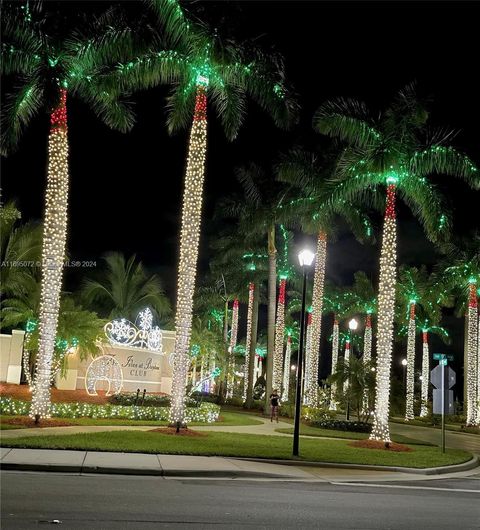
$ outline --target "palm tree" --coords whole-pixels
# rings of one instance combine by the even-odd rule
[[[427,303],[426,299],[429,288],[432,284],[427,271],[424,266],[420,268],[403,266],[399,268],[399,280],[397,284],[397,299],[400,303],[402,314],[407,309],[408,322],[407,343],[407,358],[406,385],[406,401],[405,422],[414,419],[414,398],[415,358],[416,318],[416,309],[419,304]]]
[[[478,172],[471,160],[450,146],[445,145],[450,135],[438,130],[430,134],[426,128],[428,113],[418,101],[413,85],[409,85],[399,93],[386,111],[374,117],[369,113],[365,104],[351,99],[338,99],[329,101],[320,106],[314,117],[314,128],[319,132],[338,138],[347,145],[337,165],[337,178],[332,187],[332,201],[339,196],[354,201],[376,192],[382,187],[386,186],[386,202],[380,262],[380,274],[378,304],[377,363],[377,376],[374,425],[370,439],[389,441],[390,437],[388,426],[396,275],[396,208],[395,203],[397,195],[406,203],[425,228],[428,237],[435,239],[439,236],[447,234],[450,222],[440,194],[428,178],[431,174],[446,174],[462,178],[472,186],[478,184]]]
[[[278,126],[286,126],[290,120],[294,106],[289,99],[284,86],[281,62],[278,57],[268,59],[256,49],[249,53],[231,40],[222,42],[216,31],[212,34],[205,26],[189,21],[176,0],[151,0],[150,5],[158,23],[158,38],[154,39],[151,52],[139,55],[117,67],[123,78],[123,86],[126,90],[147,88],[163,84],[174,84],[168,103],[169,109],[168,125],[171,132],[191,125],[186,167],[182,213],[177,291],[175,354],[174,358],[171,421],[183,424],[186,369],[188,358],[200,231],[207,141],[207,102],[211,101],[229,139],[234,140],[246,114],[246,100],[248,95],[271,115]],[[155,43],[167,41],[167,50],[162,43],[159,49],[155,48]]]
[[[24,293],[30,279],[34,275],[41,261],[42,228],[39,224],[28,222],[17,226],[17,222],[22,217],[12,201],[0,207],[0,249],[1,277],[0,296],[10,296]]]
[[[450,246],[447,250],[447,258],[443,273],[443,283],[449,292],[455,294],[459,301],[457,313],[466,315],[466,347],[464,363],[465,367],[466,393],[464,400],[466,407],[467,425],[480,425],[480,372],[479,329],[478,298],[480,294],[480,234],[476,234],[460,246]]]
[[[112,252],[104,256],[106,267],[96,278],[88,278],[84,280],[81,295],[87,306],[98,310],[104,317],[111,318],[122,317],[134,321],[139,311],[148,306],[152,308],[160,319],[164,319],[170,315],[170,302],[165,294],[160,280],[156,274],[149,274],[145,269],[142,263],[137,260],[135,254],[127,259],[122,253]]]
[[[34,9],[22,12],[20,3],[5,3],[2,19],[2,31],[3,35],[1,73],[11,78],[17,89],[8,95],[2,118],[2,153],[6,154],[16,146],[23,131],[41,110],[47,110],[50,116],[47,179],[43,233],[42,262],[42,287],[39,331],[40,335],[31,414],[37,421],[42,417],[48,417],[50,408],[50,377],[58,318],[67,229],[68,181],[69,175],[67,95],[81,98],[107,125],[126,131],[132,126],[132,116],[128,108],[118,100],[118,89],[101,90],[96,82],[103,67],[117,61],[125,49],[130,49],[130,39],[128,34],[114,30],[110,20],[104,19],[92,24],[88,38],[78,30],[72,32],[67,23],[58,13],[44,13],[41,2],[32,3]]]
[[[281,205],[281,210],[288,223],[293,221],[301,227],[302,231],[317,236],[317,242],[314,277],[313,284],[311,338],[307,352],[306,366],[311,367],[308,372],[306,400],[310,406],[317,406],[318,386],[318,375],[325,276],[327,253],[327,241],[335,238],[336,227],[334,221],[339,217],[345,221],[359,241],[373,240],[373,230],[369,217],[356,206],[342,198],[332,203],[326,191],[326,183],[333,170],[332,157],[322,160],[315,154],[298,149],[294,149],[283,158],[277,167],[278,179],[288,183],[296,189],[296,196],[286,203]]]

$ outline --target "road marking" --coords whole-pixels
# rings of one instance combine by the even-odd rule
[[[389,488],[405,489],[426,490],[439,491],[452,492],[473,493],[480,494],[480,490],[459,489],[447,488],[416,486],[389,485],[375,484],[359,483],[351,482],[329,482],[333,485],[353,486],[366,487]]]

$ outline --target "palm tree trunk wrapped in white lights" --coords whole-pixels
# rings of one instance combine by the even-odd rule
[[[414,419],[414,378],[415,356],[416,321],[415,312],[416,304],[412,301],[410,304],[410,315],[408,327],[407,348],[407,361],[406,384],[406,403],[405,422]]]
[[[467,338],[467,345],[468,349],[467,358],[467,395],[466,424],[469,426],[475,426],[480,423],[480,416],[478,416],[478,407],[477,400],[478,394],[477,390],[478,378],[478,361],[477,357],[478,351],[478,314],[477,285],[473,282],[469,282],[469,297],[467,319],[468,319]]]
[[[350,345],[350,340],[347,340],[345,346],[344,359],[344,363],[346,367],[348,367],[350,362],[350,356],[351,352],[350,348],[351,344]],[[349,381],[350,380],[346,379],[343,386],[343,392],[346,393],[348,389],[349,385]]]
[[[252,281],[249,285],[249,293],[247,313],[247,327],[246,336],[245,353],[244,376],[243,400],[247,400],[247,393],[249,382],[249,374],[250,352],[252,340],[252,326],[253,312],[255,289],[255,285]]]
[[[337,369],[339,348],[339,322],[334,314],[334,319],[332,339],[332,353],[331,374],[335,374]],[[336,395],[336,384],[332,382],[331,389],[330,410],[336,410],[335,393]]]
[[[323,301],[327,247],[327,237],[325,232],[320,232],[317,239],[317,247],[313,285],[312,302],[311,342],[309,355],[310,359],[310,368],[306,391],[307,401],[309,405],[314,407],[318,406],[318,375],[320,348],[322,314],[323,308]]]
[[[380,275],[378,305],[377,358],[376,371],[376,385],[374,422],[370,439],[390,442],[389,423],[390,381],[392,357],[396,272],[396,218],[395,201],[396,189],[395,184],[389,183],[387,189],[387,195],[380,260]]]
[[[280,282],[278,299],[275,332],[275,343],[273,367],[272,390],[277,390],[279,393],[281,388],[283,379],[283,359],[285,326],[285,308],[286,286],[286,278],[281,278]]]
[[[310,379],[311,375],[312,361],[312,313],[310,310],[307,314],[306,330],[305,349],[305,367],[302,385],[303,402],[305,405],[309,405],[309,397],[307,394],[308,383]]]
[[[235,380],[235,348],[237,344],[238,332],[239,303],[240,302],[236,298],[233,303],[232,316],[231,334],[230,339],[228,363],[227,380],[227,398],[233,397],[234,384]]]
[[[290,365],[291,359],[292,341],[291,336],[287,336],[287,342],[285,354],[283,374],[283,387],[281,396],[283,401],[288,401],[289,399],[290,372],[291,368]]]
[[[207,102],[205,86],[198,84],[197,90],[194,114],[189,143],[183,198],[179,264],[177,290],[177,303],[175,323],[175,346],[173,360],[171,422],[184,424],[185,414],[185,383],[189,360],[188,356],[191,334],[193,299],[196,277],[201,220],[207,137]]]
[[[367,364],[371,361],[372,351],[372,343],[373,339],[372,328],[372,323],[371,314],[367,313],[365,322],[364,339],[363,364]],[[368,390],[367,387],[364,392],[362,408],[363,413],[366,414],[369,409]]]
[[[429,352],[428,335],[428,331],[424,330],[422,334],[422,371],[421,394],[421,403],[420,416],[424,417],[428,415],[428,399],[429,377],[430,373]]]
[[[60,101],[58,107],[51,113],[50,124],[47,182],[43,240],[42,259],[41,298],[39,325],[39,342],[30,416],[36,420],[49,417],[51,401],[50,391],[51,383],[51,371],[57,328],[66,241],[69,174],[68,165],[68,138],[66,101],[67,93],[63,88],[60,92]]]

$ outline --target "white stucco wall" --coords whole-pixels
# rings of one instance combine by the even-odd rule
[[[22,363],[23,344],[25,332],[20,330],[13,330],[11,335],[5,334],[0,334],[0,381],[10,383],[19,384],[21,375]]]

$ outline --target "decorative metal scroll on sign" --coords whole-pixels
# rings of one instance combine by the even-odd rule
[[[150,309],[146,308],[139,313],[135,321],[135,324],[126,319],[116,319],[106,324],[104,328],[105,334],[109,341],[113,345],[130,346],[136,348],[152,350],[161,353],[162,351],[162,334],[159,326],[153,326],[153,315]]]

